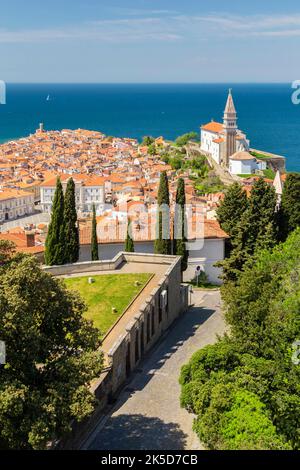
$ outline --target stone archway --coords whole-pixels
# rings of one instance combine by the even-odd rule
[[[131,372],[131,347],[130,340],[127,344],[126,359],[126,377],[130,377],[129,376]]]

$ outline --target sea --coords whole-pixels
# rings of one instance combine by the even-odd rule
[[[250,140],[251,147],[285,156],[287,171],[300,171],[300,105],[293,104],[291,99],[293,91],[290,83],[282,84],[127,84],[12,84],[8,83],[6,89],[6,105],[0,105],[0,142],[20,138],[34,132],[42,121],[46,130],[76,129],[80,128],[100,131],[108,135],[141,139],[144,135],[163,136],[167,139],[174,139],[185,132],[198,131],[201,125],[212,120],[221,121],[229,88],[231,88],[238,115],[238,124],[240,129],[245,132]]]

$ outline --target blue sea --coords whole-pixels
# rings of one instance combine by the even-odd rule
[[[51,130],[83,128],[101,131],[108,135],[141,138],[145,135],[160,136],[170,139],[192,130],[198,131],[200,125],[211,120],[221,120],[228,92],[229,84],[7,84],[7,105],[0,105],[0,142],[22,137],[34,132],[40,122],[44,122],[45,129]],[[293,105],[291,99],[291,84],[231,84],[233,95],[238,114],[239,128],[246,132],[252,147],[279,154],[287,157],[287,170],[292,171],[300,171],[300,106]]]

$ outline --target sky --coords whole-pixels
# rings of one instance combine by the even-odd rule
[[[300,78],[299,56],[300,42],[300,4],[298,0],[231,0],[227,2],[222,0],[92,0],[0,0],[0,79],[7,82],[128,83],[236,82],[291,82]]]

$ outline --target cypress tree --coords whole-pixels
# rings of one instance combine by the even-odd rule
[[[48,229],[48,232],[45,245],[45,261],[47,265],[59,265],[64,264],[65,260],[65,244],[64,221],[64,198],[62,186],[60,178],[58,176],[56,183],[56,188],[53,200],[52,208],[51,219]]]
[[[246,242],[249,247],[250,253],[253,254],[257,248],[259,248],[261,243],[263,243],[263,247],[267,248],[266,244],[262,242],[267,232],[270,243],[274,246],[277,240],[277,231],[275,211],[277,201],[274,187],[270,185],[261,178],[259,178],[253,185],[253,186],[249,200],[249,207],[243,216],[241,220],[247,220],[249,227],[246,234]]]
[[[132,238],[130,232],[131,222],[130,220],[128,221],[127,234],[125,244],[125,252],[133,252],[135,251],[134,246],[134,242]]]
[[[220,204],[217,210],[217,218],[219,223],[221,227],[229,236],[233,237],[236,231],[236,228],[248,206],[248,201],[246,193],[238,182],[236,182],[229,186],[226,192],[223,200]]]
[[[99,260],[98,249],[97,232],[97,228],[96,213],[95,206],[93,203],[93,208],[92,227],[91,246],[91,257],[92,261],[96,261]]]
[[[253,262],[257,253],[260,249],[269,249],[275,246],[277,242],[277,236],[276,215],[275,211],[276,205],[276,198],[275,189],[267,183],[261,178],[254,183],[249,200],[249,205],[234,229],[234,236],[232,240],[232,250],[229,257],[216,265],[223,267],[223,279],[226,281],[236,281],[246,262]]]
[[[174,214],[173,240],[173,254],[175,255],[182,256],[181,265],[181,269],[183,273],[187,268],[188,252],[186,249],[186,244],[185,229],[186,225],[185,208],[186,201],[185,194],[185,184],[183,178],[179,178],[178,180],[176,196],[176,202]]]
[[[291,173],[287,175],[286,180],[284,184],[281,204],[280,215],[280,225],[281,239],[285,240],[289,234],[299,226],[300,226],[300,173]]]
[[[156,237],[155,241],[154,248],[156,254],[171,254],[170,226],[170,207],[169,194],[168,179],[167,175],[164,170],[160,175],[160,181],[159,186],[157,204],[158,202],[158,209],[156,225]]]
[[[74,263],[78,261],[79,255],[79,232],[77,224],[76,199],[75,201],[75,186],[74,182],[71,177],[68,181],[66,190],[65,194],[64,209],[65,238],[65,258],[66,262]]]

